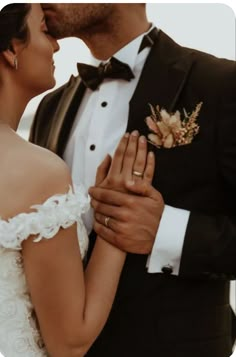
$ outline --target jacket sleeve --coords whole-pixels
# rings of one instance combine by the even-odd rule
[[[218,162],[218,173],[223,186],[224,184],[226,200],[233,202],[231,211],[226,215],[222,214],[218,215],[207,215],[196,212],[191,212],[188,223],[185,238],[182,254],[180,269],[180,275],[189,276],[195,275],[197,276],[202,275],[215,279],[219,278],[228,279],[236,279],[236,66],[235,61],[225,75],[224,81],[220,82],[221,92],[219,98],[219,102],[214,104],[218,107],[218,121],[216,124],[216,146]]]

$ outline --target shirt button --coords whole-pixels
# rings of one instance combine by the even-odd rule
[[[104,101],[104,102],[101,103],[102,108],[103,107],[105,107],[109,104],[108,103]]]
[[[91,146],[90,144],[90,150],[93,151],[94,151],[96,147],[93,143]]]
[[[163,266],[162,269],[161,269],[164,274],[169,275],[173,273],[173,267],[172,266],[168,264],[168,265]]]

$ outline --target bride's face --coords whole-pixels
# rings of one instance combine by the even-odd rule
[[[29,34],[27,43],[23,45],[17,56],[18,62],[18,68],[15,74],[20,81],[20,85],[34,96],[51,88],[55,85],[53,55],[59,48],[57,41],[48,34],[43,12],[39,4],[32,4],[30,12],[27,19]]]

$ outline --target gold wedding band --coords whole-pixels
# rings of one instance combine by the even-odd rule
[[[105,218],[104,222],[105,226],[109,228],[109,223],[110,217],[105,217]]]
[[[135,176],[139,177],[143,177],[143,173],[137,171],[134,171],[131,173]]]

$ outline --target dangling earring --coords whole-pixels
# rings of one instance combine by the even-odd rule
[[[16,71],[18,68],[18,60],[16,56],[14,58],[14,67]]]

